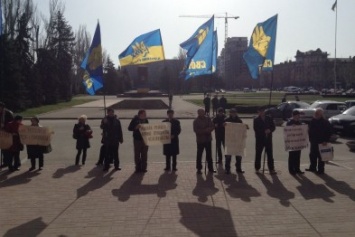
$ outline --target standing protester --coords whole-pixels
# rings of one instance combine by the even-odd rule
[[[222,160],[223,156],[222,151],[222,146],[225,147],[225,131],[224,124],[226,116],[225,116],[223,108],[218,108],[218,112],[213,120],[213,123],[215,127],[215,131],[216,147],[217,155],[218,157],[217,162],[218,164],[222,164]]]
[[[206,159],[208,166],[209,172],[215,173],[216,172],[213,168],[212,155],[212,150],[211,146],[212,140],[212,136],[211,134],[214,129],[214,125],[209,117],[206,117],[205,112],[202,108],[197,111],[198,113],[198,117],[194,120],[193,125],[193,129],[196,135],[197,149],[197,153],[196,164],[197,174],[202,174],[201,169],[202,171],[202,156],[204,149],[206,152]]]
[[[75,165],[79,165],[80,157],[82,152],[82,165],[85,165],[86,158],[87,156],[87,149],[90,148],[90,144],[89,140],[92,136],[92,131],[89,125],[86,124],[87,116],[85,115],[81,115],[78,119],[78,123],[74,125],[73,132],[73,138],[76,139],[76,145],[77,153],[75,163]]]
[[[232,123],[243,123],[242,121],[237,114],[237,110],[233,108],[228,112],[230,113],[228,118],[225,119],[225,124],[224,124],[225,126],[227,122]],[[231,155],[226,155],[225,158],[225,172],[226,174],[230,174],[230,170],[231,166],[230,167],[231,161]],[[236,156],[236,165],[235,163],[237,173],[244,173],[241,166],[242,158],[241,156]],[[246,124],[247,128],[249,127]]]
[[[172,169],[173,171],[177,171],[176,164],[177,166],[177,156],[179,153],[179,139],[178,137],[181,131],[180,121],[174,118],[174,111],[169,109],[167,113],[168,118],[162,121],[165,122],[169,122],[171,125],[171,133],[170,131],[171,137],[171,143],[169,144],[164,144],[163,149],[163,154],[165,155],[166,159],[166,166],[165,171],[170,171],[171,169],[171,156],[172,158]]]
[[[123,142],[123,138],[122,129],[120,121],[114,113],[114,110],[111,108],[107,108],[107,115],[101,122],[100,128],[103,130],[102,133],[103,150],[105,155],[104,166],[103,171],[108,171],[112,160],[114,164],[115,170],[121,170],[120,166],[119,153],[118,155],[119,148],[119,144]]]
[[[215,94],[212,100],[211,99],[212,104],[213,116],[216,114],[217,116],[217,111],[219,104],[218,96],[216,95]]]
[[[289,173],[292,175],[298,174],[302,174],[305,173],[300,170],[300,162],[301,150],[296,150],[292,151],[289,151],[288,164]],[[292,118],[287,122],[286,126],[295,126],[302,125],[302,123],[300,121],[300,112],[296,110],[295,109],[292,113]]]
[[[143,172],[143,173],[147,172],[148,147],[144,142],[143,138],[139,130],[141,124],[145,124],[150,122],[148,120],[146,117],[146,111],[144,110],[139,110],[138,113],[131,121],[128,128],[129,131],[133,131],[134,147],[135,170],[136,173]]]
[[[14,120],[10,122],[5,125],[5,131],[12,134],[13,138],[13,143],[11,147],[9,149],[3,150],[4,155],[4,159],[5,165],[7,165],[9,169],[10,172],[17,171],[18,171],[20,166],[21,166],[20,161],[20,153],[23,149],[23,144],[21,144],[21,143],[18,131],[20,126],[22,125],[22,116],[18,115],[14,116]]]
[[[38,158],[39,166],[38,170],[42,170],[44,163],[44,149],[46,148],[45,146],[37,145],[27,145],[27,149],[28,159],[30,159],[31,163],[31,167],[30,167],[29,171],[31,171],[35,170],[36,166],[36,158]],[[31,120],[31,126],[41,127],[41,125],[39,123],[39,119],[36,117],[32,117]]]
[[[13,114],[10,110],[6,109],[5,105],[4,103],[0,101],[0,130],[4,130],[5,126],[14,119]],[[5,167],[6,167],[7,164],[6,163],[3,159],[4,157],[3,150],[1,150],[1,157],[0,168]]]
[[[207,95],[204,99],[203,101],[205,108],[205,115],[208,116],[209,116],[210,112],[210,107],[211,99],[208,93]]]
[[[261,156],[265,146],[265,151],[267,155],[268,166],[270,174],[276,174],[274,167],[273,151],[272,144],[272,134],[275,130],[275,125],[271,117],[265,115],[265,107],[260,107],[258,110],[258,115],[253,122],[253,126],[255,133],[256,144],[255,145],[256,152],[255,157],[255,169],[258,174],[261,167]]]
[[[316,172],[319,174],[324,174],[324,169],[325,163],[322,159],[319,150],[319,144],[327,145],[331,136],[331,126],[327,119],[324,118],[323,113],[323,109],[317,108],[314,114],[314,117],[309,124],[309,133],[310,147],[310,155],[309,153],[310,160],[310,164],[309,169],[306,169],[306,171]]]
[[[219,106],[223,108],[225,112],[227,105],[227,99],[223,96],[225,95],[222,95],[219,101]]]

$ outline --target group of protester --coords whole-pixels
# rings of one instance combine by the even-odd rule
[[[220,106],[212,120],[204,109],[198,109],[197,117],[193,122],[193,130],[196,135],[197,150],[196,159],[197,174],[202,174],[202,154],[205,150],[207,167],[210,173],[216,172],[213,165],[212,154],[212,132],[215,131],[217,161],[218,165],[223,163],[223,152],[225,145],[225,126],[229,123],[243,123],[239,117],[235,108],[229,109],[229,116],[225,116],[225,108]],[[124,142],[121,123],[112,108],[107,108],[107,114],[101,121],[102,136],[100,154],[97,166],[103,166],[103,171],[108,171],[112,162],[116,170],[121,170],[119,156],[119,145]],[[267,158],[267,164],[270,174],[276,174],[274,165],[272,135],[275,130],[275,125],[272,118],[265,115],[265,107],[259,107],[257,116],[253,119],[253,127],[255,134],[255,158],[254,167],[256,172],[260,173],[262,156],[264,148]],[[308,129],[310,144],[310,165],[307,171],[316,172],[320,174],[324,173],[324,162],[321,157],[318,146],[329,142],[331,134],[331,128],[328,120],[324,119],[323,109],[317,108]],[[0,129],[13,134],[13,145],[8,149],[2,151],[4,158],[3,166],[7,166],[10,171],[18,170],[20,165],[20,151],[24,150],[19,138],[18,128],[22,123],[22,117],[18,115],[14,117],[11,111],[5,108],[4,103],[0,102]],[[135,173],[147,173],[148,155],[148,147],[145,143],[140,130],[142,124],[149,124],[146,112],[142,108],[130,123],[127,129],[133,133]],[[171,123],[171,142],[163,146],[166,163],[165,171],[177,171],[177,155],[179,155],[179,136],[181,132],[180,121],[174,117],[174,111],[170,109],[167,112],[167,118],[161,122]],[[89,140],[92,136],[92,130],[86,122],[88,117],[81,115],[73,129],[73,137],[76,141],[77,154],[74,164],[79,165],[80,161],[84,165],[86,161],[87,151],[90,146]],[[43,159],[44,147],[36,145],[27,145],[28,158],[32,160],[30,171],[35,170],[35,160],[39,158],[39,169],[43,168]],[[304,173],[300,168],[300,150],[289,151],[289,171],[291,175]],[[294,111],[291,119],[287,122],[287,126],[298,126],[302,124],[299,119],[299,111]],[[232,155],[224,155],[225,174],[230,174]],[[236,173],[244,173],[242,166],[242,156],[236,156]],[[40,126],[38,117],[32,117],[30,126]],[[249,129],[247,124],[245,129]]]
[[[205,115],[210,116],[210,108],[212,103],[212,116],[218,115],[217,114],[217,110],[218,108],[222,108],[225,112],[227,105],[227,99],[226,99],[223,94],[219,99],[217,94],[214,95],[212,99],[211,99],[209,94],[205,94],[207,95],[204,98],[203,102],[205,109]]]

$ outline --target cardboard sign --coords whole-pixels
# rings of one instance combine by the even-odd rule
[[[245,124],[239,123],[227,123],[225,127],[225,155],[242,156],[243,158],[246,154],[245,153],[246,144],[247,132],[247,128]]]
[[[160,122],[162,123],[152,124],[139,124],[141,125],[139,129],[140,132],[143,138],[144,142],[147,146],[155,145],[170,144],[171,142],[171,123],[167,122]]]
[[[284,127],[284,135],[285,147],[285,151],[293,151],[300,150],[304,149],[308,147],[308,126],[306,125],[297,125],[293,126],[288,126]]]
[[[20,139],[22,144],[27,145],[36,145],[47,146],[50,144],[51,140],[51,136],[53,133],[49,128],[45,127],[40,127],[23,125],[19,127],[19,133]]]
[[[13,142],[13,137],[11,133],[8,133],[2,130],[0,130],[0,149],[8,149],[12,146]]]

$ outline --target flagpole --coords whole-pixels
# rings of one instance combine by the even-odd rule
[[[335,18],[335,45],[334,56],[335,54],[334,63],[334,93],[336,93],[337,87],[337,61],[336,63],[337,57],[337,19],[338,7],[337,2],[336,0],[335,11],[336,11]]]

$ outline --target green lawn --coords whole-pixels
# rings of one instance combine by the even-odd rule
[[[87,103],[91,101],[93,101],[96,99],[84,98],[86,99],[81,98],[79,99],[73,98],[71,101],[67,102],[61,102],[57,104],[49,105],[45,105],[40,107],[32,108],[25,110],[18,114],[20,114],[24,117],[31,117],[48,112],[62,109],[69,108],[76,105]]]

